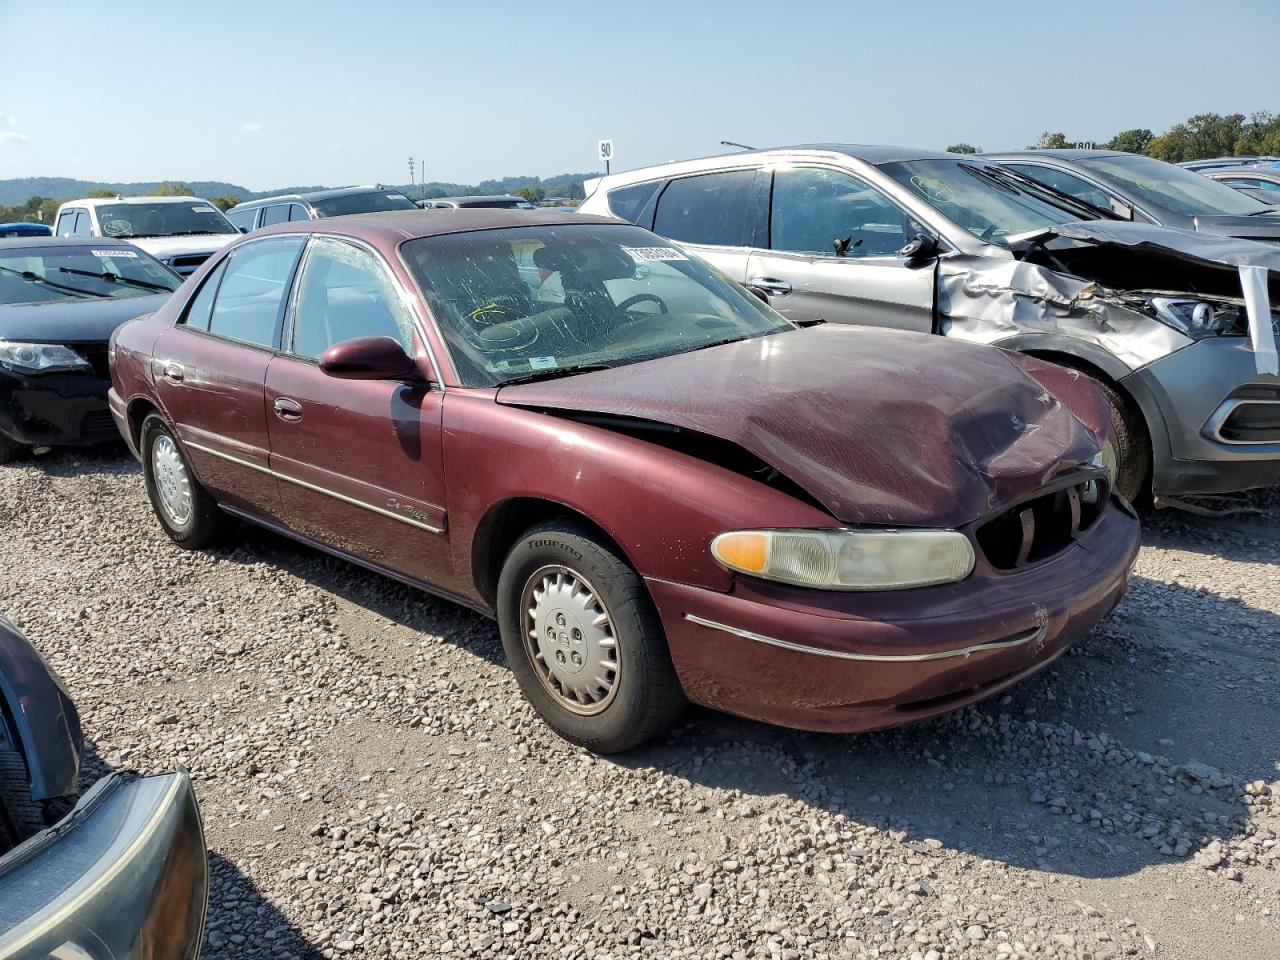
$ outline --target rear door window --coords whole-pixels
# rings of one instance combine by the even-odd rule
[[[662,185],[662,180],[626,186],[609,191],[607,197],[610,211],[614,216],[645,227],[649,224],[642,224],[640,218],[646,207]]]
[[[278,345],[283,306],[298,258],[306,239],[302,234],[247,243],[231,254],[215,296],[210,315],[209,332],[233,340],[271,349]]]
[[[752,189],[757,171],[748,169],[686,177],[671,181],[659,198],[655,217],[654,232],[679,242],[717,246],[744,247],[748,245]]]
[[[229,212],[227,215],[229,220],[238,228],[242,228],[245,230],[252,230],[255,225],[255,221],[258,209],[256,208],[246,210]]]

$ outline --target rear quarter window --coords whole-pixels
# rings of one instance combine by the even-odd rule
[[[662,180],[647,183],[631,185],[610,190],[607,195],[609,209],[614,216],[642,226],[646,226],[650,224],[641,224],[640,217],[662,184]]]

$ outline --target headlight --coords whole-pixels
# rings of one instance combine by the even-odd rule
[[[1191,298],[1154,297],[1148,302],[1157,319],[1194,339],[1220,335],[1246,335],[1248,331],[1248,321],[1244,305],[1227,302],[1212,302]]]
[[[972,546],[964,534],[949,530],[870,530],[745,530],[720,534],[711,542],[711,551],[719,563],[732,570],[770,580],[814,588],[851,591],[912,588],[961,580],[972,571],[975,560]]]
[[[0,341],[0,367],[16,370],[44,372],[59,370],[87,369],[91,364],[70,348],[55,344],[27,343],[8,341]]]

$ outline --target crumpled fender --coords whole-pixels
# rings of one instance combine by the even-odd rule
[[[0,616],[0,702],[7,716],[0,720],[12,724],[28,768],[33,799],[40,800],[73,795],[78,792],[80,762],[83,744],[79,715],[63,685],[29,642],[9,621]]]

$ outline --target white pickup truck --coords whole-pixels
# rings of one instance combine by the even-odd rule
[[[66,202],[59,207],[55,221],[55,236],[104,237],[128,240],[163,262],[181,276],[194,272],[208,257],[241,234],[221,212],[208,201],[194,197],[116,197],[85,199]]]

